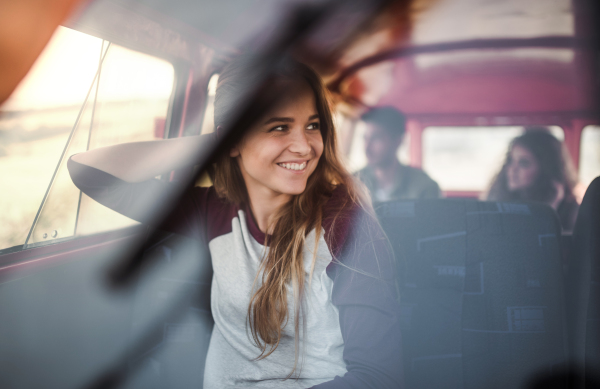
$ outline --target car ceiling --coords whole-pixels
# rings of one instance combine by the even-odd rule
[[[578,88],[590,82],[579,68],[572,49],[528,49],[517,50],[478,50],[425,54],[383,64],[376,69],[366,69],[349,77],[342,89],[342,99],[369,106],[391,104],[408,113],[426,113],[437,108],[446,113],[493,112],[550,112],[561,106],[571,110],[589,109],[591,102]],[[191,60],[198,55],[198,42],[208,46],[226,58],[243,48],[263,46],[284,27],[285,16],[300,4],[323,4],[325,0],[302,1],[296,0],[94,0],[72,24],[79,30],[114,41],[127,43],[132,49],[137,45],[146,52]],[[377,53],[407,46],[487,38],[522,38],[576,35],[574,14],[570,0],[544,0],[523,2],[519,0],[419,0],[421,11],[414,13],[414,27],[409,35],[397,26],[412,23],[388,17],[387,23],[360,36],[337,57],[333,66],[317,68],[329,82],[341,69]],[[523,86],[516,92],[506,89],[512,82]],[[322,33],[316,41],[328,40]],[[335,35],[335,29],[330,26],[329,35]],[[490,94],[489,90],[498,90],[497,94]]]

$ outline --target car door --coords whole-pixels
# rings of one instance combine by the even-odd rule
[[[181,108],[187,95],[177,100],[181,87],[187,84],[187,77],[176,77],[187,67],[79,32],[61,27],[52,44],[51,66],[87,65],[84,95],[80,84],[72,89],[68,83],[81,79],[74,74],[64,80],[63,88],[75,90],[72,96],[52,99],[57,105],[12,112],[13,127],[22,131],[25,124],[34,123],[28,131],[34,150],[28,157],[39,165],[48,164],[44,152],[62,141],[59,158],[23,243],[0,250],[0,358],[3,367],[0,382],[1,387],[77,387],[123,381],[130,387],[156,388],[201,386],[205,356],[212,327],[209,296],[212,270],[209,257],[199,242],[172,234],[154,231],[93,201],[73,185],[66,167],[69,157],[79,152],[124,142],[153,140],[169,136],[172,127],[174,136],[180,136]],[[132,261],[143,261],[149,264],[117,285],[110,275]],[[19,194],[28,191],[26,185],[13,189],[12,206],[17,208],[27,202],[19,202]],[[19,158],[12,158],[13,170],[26,174]],[[59,137],[44,135],[53,125]],[[17,232],[21,228],[17,223],[6,224]],[[52,72],[41,68],[41,76],[52,76]],[[6,238],[1,242],[6,246],[16,242]],[[9,159],[14,149],[6,148]],[[14,147],[25,147],[16,140]],[[169,180],[172,174],[159,179]]]

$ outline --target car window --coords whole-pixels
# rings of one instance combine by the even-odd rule
[[[219,78],[219,74],[213,74],[210,79],[208,84],[207,93],[206,108],[204,112],[201,134],[206,134],[214,132],[214,104],[217,84]]]
[[[71,124],[72,129],[65,143],[52,179],[25,243],[27,247],[78,236],[91,234],[136,224],[137,223],[91,200],[73,185],[66,167],[68,159],[71,155],[87,150],[126,142],[151,140],[164,136],[174,79],[174,67],[167,61],[121,47],[106,41],[101,41],[95,52],[95,69],[85,84],[88,89],[77,107],[77,115]],[[63,61],[69,61],[69,57],[64,57]]]
[[[596,125],[588,125],[583,130],[581,140],[579,177],[580,181],[586,188],[590,184],[592,180],[600,175],[600,126]]]
[[[202,121],[201,134],[208,134],[214,132],[214,104],[217,84],[220,75],[216,73],[210,77],[207,89],[206,108],[205,106],[204,114]],[[198,177],[195,184],[196,186],[207,187],[212,186],[212,181],[207,173],[205,172]]]
[[[432,126],[423,130],[423,168],[440,186],[442,190],[483,191],[487,189],[495,175],[499,172],[505,157],[510,141],[524,132],[524,127],[516,126],[505,126],[439,127]],[[560,140],[564,140],[564,133],[560,127],[553,126],[549,129]]]
[[[0,211],[2,223],[0,230],[0,249],[24,244],[37,212],[42,201],[68,138],[97,69],[102,40],[64,27],[59,27],[45,49],[28,74],[6,103],[0,107],[0,173],[3,190],[0,190]]]

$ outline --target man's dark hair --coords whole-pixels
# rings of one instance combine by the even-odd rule
[[[391,136],[398,137],[404,135],[406,128],[406,117],[398,110],[390,106],[383,107],[374,108],[365,113],[361,116],[361,120],[368,124],[376,125],[386,130]]]

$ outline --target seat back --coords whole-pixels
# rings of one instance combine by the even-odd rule
[[[135,281],[129,337],[132,343],[147,336],[151,327],[159,325],[163,332],[145,340],[143,347],[138,349],[130,356],[128,377],[124,389],[170,389],[203,388],[204,368],[214,321],[212,317],[210,305],[210,291],[213,272],[209,253],[201,242],[175,234],[165,233],[157,236],[159,240],[143,253],[155,268],[144,273]]]
[[[600,383],[600,176],[590,184],[583,199],[573,233],[573,254],[569,262],[567,277],[567,294],[569,310],[569,321],[570,333],[572,341],[571,353],[572,361],[579,367],[585,367],[585,378],[579,387],[596,388]]]
[[[394,248],[400,271],[404,364],[407,388],[493,388],[520,387],[526,384],[533,374],[566,361],[566,340],[563,316],[564,303],[559,241],[560,227],[554,211],[544,205],[481,202],[471,200],[445,199],[440,200],[396,201],[375,205],[378,217]]]
[[[464,201],[399,201],[379,204],[376,209],[381,224],[392,244],[398,264],[401,295],[401,323],[403,342],[405,380],[407,388],[463,388],[463,368],[461,326],[465,277],[466,239],[466,221],[464,215]]]

